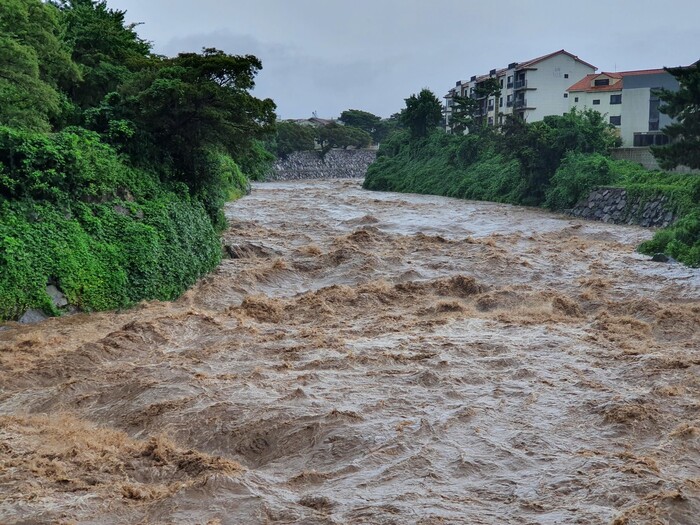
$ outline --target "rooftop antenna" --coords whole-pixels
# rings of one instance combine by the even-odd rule
[[[312,117],[314,118],[318,118],[317,112],[315,109],[312,113]]]

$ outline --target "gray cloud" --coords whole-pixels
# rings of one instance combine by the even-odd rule
[[[700,6],[696,0],[667,0],[662,6],[651,0],[590,0],[582,4],[557,0],[503,0],[497,3],[468,0],[355,0],[346,3],[327,0],[252,0],[248,2],[213,0],[108,0],[111,7],[128,10],[127,20],[144,22],[138,33],[155,43],[155,51],[168,54],[214,46],[236,54],[254,54],[262,59],[264,68],[258,77],[256,95],[275,99],[281,118],[309,116],[314,109],[321,116],[338,116],[341,111],[352,107],[387,116],[403,107],[403,99],[427,86],[441,97],[457,80],[563,48],[604,70],[640,69],[691,63],[700,57],[700,34],[696,27]]]

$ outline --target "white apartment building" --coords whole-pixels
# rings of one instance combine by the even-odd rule
[[[549,115],[561,115],[569,110],[568,89],[573,82],[595,72],[597,68],[563,49],[540,57],[523,62],[509,64],[506,68],[492,70],[487,74],[479,76],[472,76],[469,80],[457,82],[455,87],[445,97],[445,123],[447,131],[451,130],[450,121],[455,95],[473,97],[481,102],[481,108],[478,115],[491,125],[502,122],[503,116],[514,113],[529,122],[538,121]],[[479,97],[477,88],[490,78],[498,79],[501,89],[499,97]]]
[[[676,92],[679,88],[677,80],[663,69],[652,69],[611,73],[605,72],[588,75],[568,88],[570,107],[580,109],[594,109],[606,116],[609,122],[619,130],[623,147],[644,147],[652,145],[662,145],[668,143],[668,137],[660,131],[672,121],[670,117],[659,112],[660,101],[654,90],[662,87]]]

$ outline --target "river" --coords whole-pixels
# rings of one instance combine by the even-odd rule
[[[226,207],[230,225],[223,238],[231,257],[175,302],[146,302],[129,311],[72,315],[28,326],[9,324],[0,331],[0,523],[163,524],[357,524],[697,524],[700,514],[700,270],[653,262],[633,249],[652,233],[642,228],[581,221],[535,209],[438,197],[363,191],[356,180],[255,183],[252,194]]]

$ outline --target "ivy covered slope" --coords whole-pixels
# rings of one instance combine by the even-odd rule
[[[58,287],[70,305],[88,311],[126,307],[144,299],[173,299],[219,262],[221,251],[218,235],[225,225],[223,203],[246,192],[249,177],[263,175],[272,159],[261,144],[274,130],[274,102],[254,98],[249,93],[261,64],[255,57],[230,55],[214,49],[167,58],[151,54],[150,48],[125,21],[125,12],[110,9],[104,1],[80,0],[44,3],[39,0],[0,0],[0,263],[0,320],[17,319],[26,309],[37,308],[54,315],[61,312],[47,292],[47,285]]]
[[[431,92],[425,91],[408,99],[400,117],[402,127],[381,144],[376,162],[370,166],[364,185],[366,189],[435,194],[460,198],[545,207],[555,210],[570,209],[594,188],[602,186],[625,187],[631,195],[647,200],[666,194],[680,218],[674,225],[657,233],[653,240],[640,246],[640,251],[651,254],[663,252],[688,265],[700,267],[700,175],[652,172],[630,162],[612,160],[607,153],[619,140],[601,115],[596,111],[571,112],[561,116],[546,117],[540,122],[528,123],[509,118],[497,131],[473,118],[465,117],[465,125],[471,130],[469,134],[447,134],[438,127],[440,122],[440,102]]]

